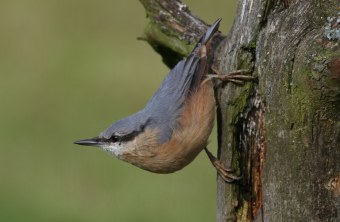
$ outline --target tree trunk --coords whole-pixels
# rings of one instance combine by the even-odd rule
[[[242,177],[241,182],[229,185],[218,176],[217,221],[340,221],[340,45],[340,17],[338,0],[309,0],[303,1],[281,0],[240,0],[234,24],[229,34],[220,41],[214,53],[214,66],[224,74],[239,69],[250,69],[252,75],[258,77],[258,82],[248,82],[241,86],[229,83],[223,84],[216,82],[218,129],[219,157],[225,165],[231,165]],[[188,54],[197,40],[207,27],[204,22],[191,15],[187,7],[177,0],[140,0],[146,8],[149,21],[144,37],[163,57],[167,65],[172,66],[180,58]]]

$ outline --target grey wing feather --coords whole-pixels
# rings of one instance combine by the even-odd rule
[[[194,72],[198,62],[198,57],[190,56],[186,59],[184,59],[178,63],[174,69],[169,73],[163,82],[161,86],[143,110],[146,115],[150,116],[150,122],[148,123],[150,127],[157,127],[160,132],[159,139],[161,143],[162,143],[170,139],[173,129],[177,128],[178,126],[177,120],[181,113],[182,108],[190,89],[190,85],[193,77]]]

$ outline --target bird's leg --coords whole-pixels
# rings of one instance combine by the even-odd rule
[[[244,74],[247,74],[251,72],[250,70],[244,69],[234,71],[227,74],[222,74],[216,69],[212,67],[212,71],[216,74],[208,74],[207,76],[211,78],[216,78],[221,80],[222,81],[227,81],[232,82],[236,84],[243,85],[244,83],[244,81],[253,81],[257,79],[257,78],[252,76],[246,75]]]
[[[230,168],[226,168],[207,148],[206,146],[205,149],[205,150],[211,162],[216,169],[218,173],[222,178],[225,182],[231,183],[241,179],[241,177],[239,177],[233,174],[233,170]]]

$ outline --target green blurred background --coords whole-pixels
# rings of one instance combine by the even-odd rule
[[[181,171],[168,175],[160,175],[146,172],[116,159],[104,152],[94,148],[75,146],[72,141],[97,135],[111,123],[142,108],[157,88],[168,71],[158,55],[144,42],[135,39],[142,34],[146,22],[144,9],[138,1],[126,0],[103,0],[91,1],[69,0],[2,0],[0,10],[0,201],[0,222],[24,221],[28,222],[79,221],[83,222],[104,221],[215,221],[216,174],[207,157],[203,153],[191,164]],[[193,13],[210,23],[220,16],[224,19],[220,27],[224,33],[228,31],[235,13],[236,1],[217,0],[201,1],[185,1]],[[216,151],[215,135],[210,146]]]

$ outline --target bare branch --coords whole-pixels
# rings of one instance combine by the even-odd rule
[[[203,21],[191,14],[191,13],[187,6],[178,0],[140,0],[146,11],[148,22],[143,36],[138,39],[147,41],[162,57],[164,62],[167,66],[172,67],[182,58],[189,54],[200,37],[206,30],[208,26]]]

